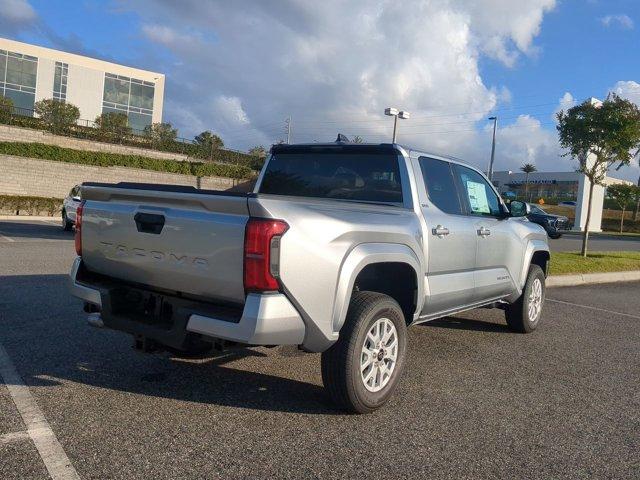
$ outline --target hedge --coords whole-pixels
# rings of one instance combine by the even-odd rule
[[[52,132],[58,135],[135,147],[182,154],[195,158],[203,158],[203,152],[201,146],[193,142],[176,140],[160,144],[156,144],[149,138],[139,133],[133,133],[116,138],[105,137],[104,132],[94,126],[84,125],[72,125],[61,131]],[[231,163],[247,166],[255,170],[256,157],[245,153],[219,148],[205,154],[206,159],[214,162]],[[7,121],[1,122],[10,125],[41,130],[48,130],[41,118],[25,115],[13,114]]]
[[[207,163],[158,159],[136,155],[127,155],[103,152],[85,151],[66,148],[38,143],[0,142],[0,154],[11,155],[86,165],[105,167],[119,166],[180,174],[199,176],[217,176],[238,179],[250,178],[254,176],[254,172],[248,167],[242,165],[218,163]]]
[[[60,212],[63,200],[55,198],[28,196],[20,196],[0,195],[0,212],[5,212],[9,214],[21,215],[19,214],[37,215],[44,212],[49,215],[53,216]]]

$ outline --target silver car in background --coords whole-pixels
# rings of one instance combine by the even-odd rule
[[[77,210],[81,202],[81,185],[75,185],[70,191],[66,198],[63,201],[61,213],[62,226],[64,230],[69,231],[73,229],[76,219]]]

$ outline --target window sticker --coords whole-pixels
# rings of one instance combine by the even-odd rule
[[[486,193],[485,184],[466,180],[466,187],[471,209],[473,213],[489,214],[491,213]]]

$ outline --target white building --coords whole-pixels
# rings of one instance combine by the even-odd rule
[[[0,38],[0,95],[10,98],[19,113],[30,115],[35,103],[40,100],[53,98],[73,104],[80,109],[80,119],[92,121],[103,112],[119,112],[127,114],[130,126],[135,130],[142,130],[147,125],[162,121],[163,98],[165,78],[163,74],[147,71],[65,52]]]
[[[547,199],[551,198],[562,201],[576,201],[576,212],[574,230],[582,231],[586,223],[586,216],[588,205],[587,200],[590,181],[582,174],[578,172],[532,172],[527,176],[524,172],[499,171],[494,173],[492,181],[502,195],[508,192],[513,192],[520,198],[524,198],[525,183],[528,183],[527,201],[537,202],[539,198]],[[593,192],[592,212],[589,231],[600,232],[605,191],[605,187],[595,185]],[[604,182],[606,186],[614,184],[624,184],[633,185],[633,182],[607,176]]]

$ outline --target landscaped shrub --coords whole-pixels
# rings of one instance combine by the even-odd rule
[[[200,176],[218,176],[239,179],[250,178],[255,174],[250,168],[242,165],[219,163],[208,163],[158,159],[134,155],[128,155],[102,152],[84,151],[37,143],[0,142],[0,154],[3,154],[79,164],[106,167],[117,166],[143,169],[171,173]]]
[[[24,215],[30,215],[47,214],[51,216],[57,215],[61,211],[62,203],[62,199],[45,197],[23,196],[0,195],[0,211],[7,214]]]

